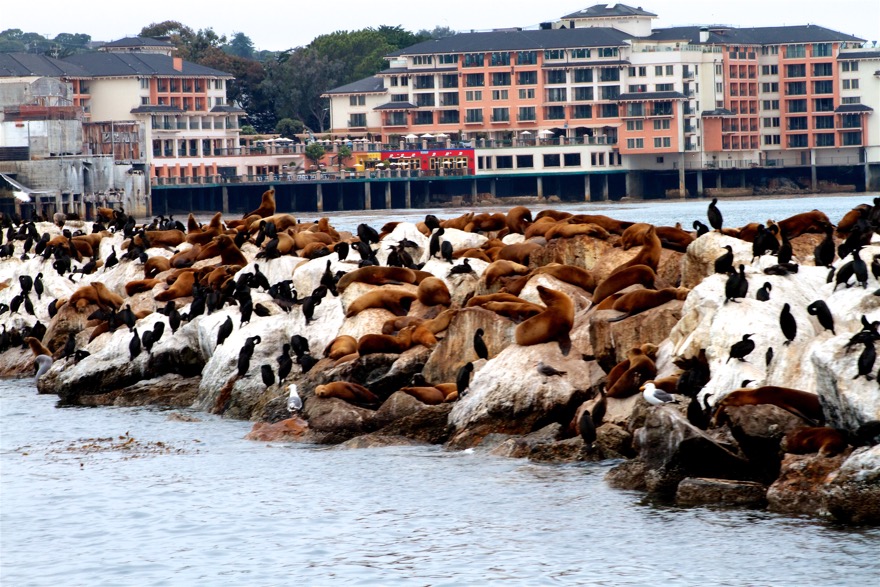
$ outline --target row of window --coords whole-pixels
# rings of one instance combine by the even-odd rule
[[[671,137],[655,137],[653,140],[654,148],[671,148]],[[629,138],[627,141],[627,149],[644,149],[644,138]]]
[[[656,65],[654,68],[654,76],[670,76],[674,75],[674,65]],[[647,74],[647,66],[632,66],[628,68],[629,77],[645,77]],[[690,69],[684,65],[683,72],[684,77],[689,77],[693,74],[698,74],[698,66],[694,64],[693,69]]]
[[[858,146],[862,145],[862,134],[859,130],[852,132],[846,132],[841,134],[840,146]],[[812,135],[804,134],[796,134],[787,136],[787,148],[805,148],[809,147],[809,137]],[[815,147],[832,147],[836,146],[835,139],[835,133],[817,133],[813,135]],[[781,145],[781,136],[777,134],[772,135],[765,135],[763,141],[764,145]]]
[[[200,97],[195,98],[161,97],[157,97],[157,105],[164,106],[170,106],[180,108],[186,111],[204,111],[210,108],[212,99],[208,97],[207,102],[207,109],[205,99]],[[214,106],[221,106],[225,104],[225,98],[221,97],[213,97]],[[151,105],[150,97],[146,96],[141,96],[141,105],[146,106]]]
[[[181,92],[187,93],[191,92],[198,93],[203,92],[203,80],[199,79],[170,79],[157,79],[157,92],[170,92],[174,93]],[[219,79],[207,80],[207,86],[209,89],[224,90],[224,80]],[[140,89],[149,90],[151,78],[141,77],[139,80]],[[88,93],[81,88],[80,93]]]
[[[813,129],[831,129],[835,128],[834,115],[813,116]],[[861,116],[858,114],[842,114],[840,122],[840,128],[861,128]],[[807,117],[789,117],[787,120],[787,126],[789,130],[807,130]],[[764,117],[762,123],[763,128],[773,128],[780,127],[780,117]]]
[[[833,43],[811,43],[811,57],[833,57]],[[806,58],[806,44],[789,44],[784,47],[785,52],[783,56],[787,59],[800,58]]]
[[[158,130],[190,130],[231,129],[238,128],[238,118],[229,116],[225,117],[208,117],[166,116],[153,115],[151,118],[151,128]]]
[[[594,109],[592,105],[581,105],[563,106],[543,106],[543,120],[589,119],[594,117]],[[437,112],[436,119],[434,111],[412,111],[412,125],[449,124],[461,123],[460,110],[445,110]],[[488,120],[493,123],[506,123],[511,122],[511,109],[506,107],[491,108]],[[481,108],[473,108],[464,110],[464,122],[468,124],[481,124],[486,122],[485,111]],[[515,112],[517,122],[537,122],[537,108],[533,106],[519,107]],[[409,122],[406,112],[390,112],[385,114],[384,125],[389,126],[407,126]],[[595,115],[600,118],[617,118],[619,112],[616,104],[605,104],[596,106]],[[366,115],[350,115],[349,126],[366,126]]]
[[[628,120],[626,124],[627,131],[640,131],[644,130],[644,120]],[[662,120],[653,120],[653,126],[654,130],[669,130],[671,126],[669,119],[664,119]]]

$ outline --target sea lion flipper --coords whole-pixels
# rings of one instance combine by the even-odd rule
[[[568,356],[570,352],[571,348],[571,341],[567,332],[563,335],[559,337],[558,343],[561,351],[564,356]]]

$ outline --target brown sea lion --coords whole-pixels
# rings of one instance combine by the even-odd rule
[[[188,249],[175,253],[170,259],[170,264],[172,268],[176,268],[178,269],[191,267],[195,263],[202,248],[200,244],[194,244]]]
[[[444,220],[439,223],[445,229],[453,229],[464,230],[467,225],[471,222],[474,216],[474,212],[470,212],[456,218]]]
[[[532,275],[545,274],[580,288],[591,293],[595,290],[596,284],[594,277],[586,270],[576,266],[553,263],[535,269]]]
[[[186,236],[186,242],[194,245],[198,244],[203,246],[208,244],[211,240],[222,232],[221,218],[222,214],[221,212],[217,212],[212,218],[208,225],[202,228],[201,232],[194,232]]]
[[[415,327],[407,327],[402,330],[396,336],[376,334],[365,334],[358,339],[357,353],[361,356],[369,354],[384,353],[400,354],[409,349],[412,345],[412,335]]]
[[[516,343],[522,346],[534,345],[553,341],[557,341],[563,354],[567,355],[570,348],[570,339],[569,334],[574,322],[574,304],[569,296],[561,292],[547,288],[543,286],[538,286],[537,290],[542,301],[548,307],[543,312],[526,320],[517,326],[515,333]]]
[[[248,264],[248,260],[243,254],[230,236],[224,234],[216,237],[207,245],[203,247],[197,256],[197,261],[219,256],[221,257],[221,263],[225,265],[235,265],[244,266]]]
[[[451,296],[448,288],[442,279],[435,277],[430,277],[425,279],[419,284],[417,295],[419,302],[426,306],[433,306],[440,305],[449,306],[451,303]]]
[[[506,217],[506,224],[510,233],[515,233],[524,234],[525,230],[532,221],[532,215],[530,210],[524,206],[516,206],[509,210]]]
[[[165,230],[146,231],[146,235],[149,242],[150,247],[174,247],[178,246],[186,241],[186,236],[183,231],[175,229]],[[144,245],[140,235],[136,235],[133,239],[135,244]]]
[[[822,456],[833,456],[844,452],[849,444],[845,433],[837,429],[829,427],[804,427],[794,430],[786,435],[781,444],[781,448],[787,453],[796,454],[803,454],[818,453]]]
[[[508,260],[498,260],[491,263],[485,270],[483,274],[487,289],[491,289],[499,278],[514,275],[524,275],[529,273],[530,269],[525,265]]]
[[[52,352],[45,346],[43,345],[41,341],[34,337],[26,337],[24,341],[29,347],[32,353],[35,357],[40,355],[44,355],[53,356]]]
[[[499,315],[510,319],[517,323],[521,323],[530,318],[536,316],[547,309],[539,305],[524,301],[521,302],[487,302],[481,305],[482,308],[493,312]]]
[[[154,256],[148,258],[144,265],[144,274],[145,278],[153,278],[160,273],[171,269],[170,261],[168,258],[159,256]]]
[[[645,289],[629,292],[623,295],[613,304],[612,309],[624,313],[623,315],[609,319],[608,322],[615,322],[623,320],[629,317],[664,304],[672,300],[684,300],[687,296],[690,290],[687,288],[665,288],[661,290]]]
[[[297,249],[304,249],[314,243],[319,243],[328,246],[333,244],[333,239],[328,234],[321,232],[301,231],[295,233],[293,236]]]
[[[537,219],[526,228],[523,234],[527,240],[538,236],[543,237],[545,233],[558,223],[559,221],[549,216],[545,216]]]
[[[434,387],[404,387],[399,390],[415,398],[421,402],[428,405],[438,405],[444,403],[446,399],[446,395],[438,389]]]
[[[591,310],[599,311],[604,310],[609,310],[613,309],[613,304],[625,294],[621,293],[616,293],[607,297],[598,304],[591,306]]]
[[[662,244],[656,233],[656,229],[652,224],[645,232],[643,238],[643,243],[641,248],[634,258],[618,267],[615,272],[631,267],[639,265],[644,265],[649,267],[656,272],[658,267],[662,251]]]
[[[423,318],[414,316],[403,316],[392,319],[386,320],[382,328],[382,334],[391,335],[409,326],[415,326],[420,324],[425,321]]]
[[[320,385],[315,388],[315,396],[319,398],[337,398],[352,404],[372,406],[377,405],[381,402],[378,397],[365,387],[353,382],[336,381],[324,385]]]
[[[622,235],[624,230],[633,224],[633,222],[623,221],[619,221],[604,215],[599,215],[579,214],[571,217],[571,221],[579,223],[589,223],[598,225],[610,233],[615,234]]]
[[[341,277],[337,283],[337,290],[342,293],[352,283],[357,282],[375,285],[396,284],[414,284],[417,280],[417,276],[414,271],[406,268],[400,267],[367,266],[350,272]]]
[[[302,249],[299,253],[301,257],[308,259],[314,259],[326,256],[330,254],[330,250],[327,245],[321,242],[312,242]]]
[[[510,260],[523,265],[529,265],[530,255],[542,249],[542,246],[533,242],[524,242],[504,246],[498,253],[498,259]]]
[[[782,234],[785,234],[788,239],[792,239],[806,233],[813,233],[824,234],[826,227],[831,226],[829,218],[825,214],[818,210],[811,211],[794,215],[778,222],[777,224]]]
[[[565,220],[572,217],[571,213],[550,209],[546,209],[539,212],[535,218],[535,222],[536,222],[544,218],[550,218],[555,221]]]
[[[712,419],[713,425],[717,425],[726,407],[766,404],[774,405],[808,421],[814,423],[824,423],[824,417],[818,395],[800,390],[775,386],[763,386],[756,388],[743,388],[732,391],[725,396],[718,402]]]
[[[628,356],[629,366],[614,382],[609,388],[606,382],[606,396],[610,398],[624,398],[633,395],[639,391],[640,386],[654,378],[657,373],[656,367],[653,360],[639,348],[634,348],[629,351]]]
[[[527,303],[526,301],[512,294],[504,292],[497,292],[499,293],[488,294],[471,297],[466,303],[466,307],[482,306],[486,303],[491,302],[508,302]]]
[[[362,311],[371,308],[382,308],[392,312],[398,316],[403,316],[407,314],[413,301],[417,299],[417,294],[404,290],[389,288],[380,288],[361,295],[351,303],[346,312],[346,317],[351,317],[356,315]]]
[[[130,281],[125,284],[125,289],[126,293],[129,297],[139,293],[150,291],[158,284],[162,283],[162,279],[151,278],[153,279],[146,279]]]
[[[328,344],[323,353],[323,356],[335,360],[347,355],[357,352],[358,342],[355,338],[349,335],[340,335]]]
[[[193,287],[196,280],[194,272],[190,271],[186,271],[179,274],[173,283],[164,291],[157,293],[154,297],[156,301],[165,302],[179,298],[191,296],[193,293]]]
[[[871,206],[867,204],[861,204],[847,212],[837,224],[837,236],[842,237],[848,235],[852,230],[862,214],[871,209]]]
[[[599,303],[610,295],[632,285],[637,284],[653,289],[656,277],[654,270],[647,266],[643,265],[634,265],[614,272],[596,286],[592,299],[594,305]]]
[[[258,216],[262,218],[268,217],[274,215],[276,210],[275,192],[274,188],[271,188],[262,194],[260,206],[256,209],[242,216],[246,218],[250,216]]]

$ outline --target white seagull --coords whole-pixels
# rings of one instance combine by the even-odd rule
[[[643,391],[643,395],[645,399],[649,404],[657,406],[669,403],[678,403],[678,401],[670,394],[660,389],[656,388],[653,382],[648,382],[642,387]]]
[[[303,403],[300,397],[297,392],[297,384],[289,384],[289,394],[287,406],[290,412],[297,412],[302,409]]]

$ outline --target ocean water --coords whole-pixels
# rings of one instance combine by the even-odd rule
[[[199,421],[180,421],[180,412],[146,408],[55,408],[55,397],[36,395],[32,380],[1,380],[0,385],[0,582],[3,586],[290,585],[610,585],[717,586],[872,585],[880,575],[880,528],[850,528],[819,520],[784,516],[749,509],[681,508],[649,501],[641,493],[609,489],[602,478],[614,462],[555,466],[494,457],[479,451],[452,452],[435,446],[357,450],[242,440],[251,424],[198,413],[184,414]]]

